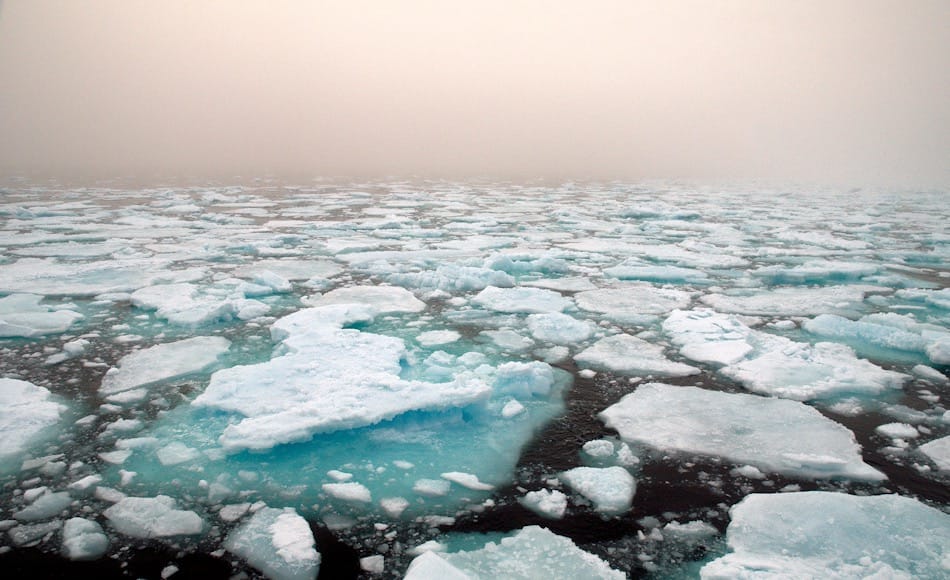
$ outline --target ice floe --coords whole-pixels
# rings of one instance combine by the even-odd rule
[[[847,478],[875,481],[886,479],[884,475],[863,462],[858,444],[849,430],[821,415],[817,410],[798,402],[743,394],[732,394],[696,388],[651,383],[642,385],[600,414],[601,419],[628,443],[643,445],[659,451],[719,457],[737,464],[749,464],[770,472],[805,478]]]
[[[307,521],[291,509],[278,509],[265,507],[254,512],[250,519],[229,534],[224,544],[229,551],[241,557],[249,564],[271,578],[278,580],[314,580],[317,576],[322,557],[316,549],[315,541]]]
[[[537,578],[556,577],[614,579],[625,579],[625,574],[610,568],[608,564],[594,555],[580,549],[569,539],[557,535],[542,527],[530,526],[522,529],[496,543],[490,542],[481,549],[450,553],[424,552],[411,563],[404,577],[408,580],[422,580],[436,577],[445,579],[504,578]]]
[[[155,497],[126,497],[121,499],[102,513],[119,533],[138,538],[149,538],[194,535],[201,534],[205,528],[205,523],[197,513],[189,510],[179,510],[175,499],[162,495]]]
[[[22,380],[7,378],[0,378],[0,473],[7,472],[19,466],[16,460],[33,446],[53,435],[53,428],[57,426],[67,410],[66,406],[56,401],[47,389]]]
[[[602,339],[576,355],[575,360],[579,365],[598,370],[604,370],[624,374],[671,376],[687,376],[701,373],[699,369],[685,364],[672,361],[665,357],[663,348],[636,337],[625,334],[617,334]]]
[[[169,343],[160,344],[132,353],[120,359],[116,367],[111,368],[104,376],[98,391],[104,395],[112,395],[126,391],[207,371],[220,363],[220,359],[230,348],[231,342],[223,337],[207,336],[200,336]]]
[[[776,494],[752,494],[731,508],[727,537],[730,553],[704,566],[700,574],[703,579],[762,578],[945,578],[950,557],[950,516],[910,498],[895,495],[861,496],[819,491]]]
[[[192,402],[193,406],[236,413],[242,418],[226,428],[220,439],[222,445],[230,451],[271,448],[278,444],[305,441],[318,433],[371,425],[412,410],[463,406],[489,398],[492,387],[473,374],[460,373],[453,381],[440,383],[400,379],[400,361],[406,354],[404,341],[396,338],[341,328],[341,323],[351,310],[347,303],[301,310],[276,322],[272,332],[288,352],[259,365],[241,365],[215,372],[206,390]],[[375,298],[372,309],[417,308],[396,287],[376,295],[362,290],[354,296]]]

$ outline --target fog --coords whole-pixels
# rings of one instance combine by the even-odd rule
[[[7,0],[0,5],[0,170],[5,174],[106,176],[115,175],[330,175],[546,178],[768,178],[834,182],[950,185],[950,1],[932,1],[602,1],[520,0],[467,2],[442,0],[360,1]]]

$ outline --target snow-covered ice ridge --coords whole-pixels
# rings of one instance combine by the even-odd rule
[[[387,578],[602,577],[940,577],[950,574],[950,410],[950,209],[947,192],[696,186],[678,183],[525,185],[508,183],[396,182],[282,184],[263,180],[250,185],[136,188],[5,187],[0,195],[0,566],[21,565],[29,548],[50,554],[45,562],[92,561],[102,574],[172,578],[200,562],[219,573],[302,579],[320,574]],[[145,552],[163,566],[149,572],[137,558]]]

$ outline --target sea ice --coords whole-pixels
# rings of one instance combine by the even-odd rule
[[[318,574],[321,557],[315,546],[315,541],[309,525],[294,509],[261,508],[248,521],[229,534],[224,544],[226,549],[244,559],[249,564],[274,580],[314,580]]]
[[[50,392],[44,388],[25,381],[8,378],[0,378],[0,473],[10,471],[19,466],[18,457],[27,451],[35,444],[41,442],[45,434],[50,434],[51,428],[58,424],[67,407],[53,400]]]
[[[109,370],[103,378],[99,390],[102,395],[111,395],[149,385],[207,371],[219,363],[221,358],[230,348],[230,341],[222,337],[208,336],[200,336],[169,343],[159,344],[125,356],[119,361],[117,366]]]
[[[894,495],[856,496],[832,492],[813,491],[776,494],[751,494],[730,509],[731,521],[727,530],[727,541],[731,552],[703,567],[700,574],[703,579],[766,578],[903,578],[945,578],[950,554],[950,516],[910,498]]]
[[[681,354],[693,360],[724,365],[718,372],[738,381],[751,391],[798,400],[820,399],[850,394],[877,394],[887,390],[899,388],[907,377],[903,374],[882,369],[865,360],[858,359],[848,346],[826,342],[810,345],[749,328],[735,316],[704,309],[687,311],[674,311],[663,324],[663,330],[680,349]]]
[[[236,413],[242,417],[224,430],[219,442],[229,451],[268,449],[278,444],[304,441],[319,433],[371,425],[409,411],[423,409],[441,409],[468,405],[489,398],[492,387],[472,373],[460,372],[451,382],[433,383],[400,379],[400,361],[406,354],[403,340],[339,327],[352,316],[366,315],[365,310],[355,309],[346,303],[301,310],[279,320],[272,327],[272,335],[283,343],[286,353],[261,364],[237,366],[215,372],[206,390],[191,403],[195,406]],[[400,292],[409,293],[399,288],[386,288],[384,293],[356,292],[357,297],[379,299],[371,308],[415,308]],[[396,305],[390,300],[395,295]]]
[[[608,319],[620,323],[639,324],[648,324],[653,322],[657,315],[665,314],[675,309],[688,307],[692,297],[687,291],[659,288],[647,284],[630,284],[621,286],[580,292],[574,296],[578,306],[584,310],[601,314]]]
[[[845,286],[778,288],[770,290],[739,291],[728,294],[708,294],[700,298],[702,302],[721,312],[737,314],[775,316],[815,316],[827,313],[849,312],[859,309],[866,295],[871,292],[880,292],[888,289],[876,286],[858,285]]]
[[[483,549],[450,553],[424,552],[411,563],[405,575],[405,580],[426,580],[434,578],[453,580],[484,578],[533,579],[550,578],[574,578],[622,580],[626,575],[610,568],[608,564],[594,555],[579,549],[570,539],[559,536],[542,527],[528,526],[501,540],[497,543],[489,542]]]
[[[753,347],[748,340],[750,329],[735,318],[704,309],[689,310],[674,310],[662,325],[663,330],[679,348],[682,355],[697,362],[727,365],[740,361],[753,351]]]
[[[563,297],[559,292],[537,288],[524,287],[508,288],[501,288],[490,286],[480,292],[472,299],[473,303],[493,311],[508,313],[540,313],[561,312],[572,305],[571,299]]]
[[[38,304],[44,297],[34,294],[12,294],[0,299],[0,338],[22,337],[29,338],[66,332],[73,324],[84,318],[82,314],[68,309],[58,309],[54,310],[48,306]]]
[[[587,321],[578,320],[571,316],[558,312],[545,313],[529,315],[526,320],[528,328],[535,339],[556,344],[569,345],[584,341],[591,336],[593,329],[592,325]]]
[[[796,343],[782,337],[771,337],[763,342],[757,354],[719,370],[722,374],[740,382],[751,391],[802,401],[827,398],[856,393],[875,395],[891,389],[899,389],[908,376],[897,372],[882,369],[865,360],[857,358],[850,347],[836,343],[822,342],[812,345]],[[761,333],[759,339],[766,338]]]
[[[938,467],[942,471],[950,471],[950,436],[946,436],[941,438],[934,440],[920,446],[919,450],[932,460]]]
[[[124,497],[103,512],[115,529],[123,534],[139,538],[148,538],[200,534],[204,529],[204,522],[194,511],[177,510],[177,502],[171,497],[160,495],[154,498],[142,497]]]
[[[574,490],[592,502],[596,511],[609,515],[619,515],[630,510],[632,502],[636,489],[636,482],[632,475],[623,467],[614,466],[605,468],[583,467],[577,467],[561,473],[558,477]]]
[[[600,340],[590,347],[575,356],[575,360],[579,365],[597,370],[629,374],[672,376],[687,376],[701,373],[699,369],[682,363],[671,361],[664,356],[662,347],[655,345],[636,337],[625,334],[617,334]]]
[[[352,286],[333,290],[321,296],[309,299],[309,305],[314,307],[341,304],[357,304],[366,305],[371,308],[374,314],[397,313],[411,313],[420,312],[425,309],[425,304],[404,288],[389,286]]]
[[[541,490],[527,492],[524,496],[519,499],[519,503],[528,509],[543,517],[551,519],[560,519],[563,517],[567,507],[567,497],[563,492],[556,490],[541,489]]]
[[[800,477],[823,478],[849,478],[874,481],[884,480],[885,476],[862,461],[860,448],[849,430],[821,415],[817,410],[798,402],[743,394],[732,394],[696,388],[650,383],[641,386],[598,415],[608,426],[617,430],[624,441],[644,445],[660,451],[721,457],[736,464],[750,464],[765,471]]]
[[[62,551],[64,556],[71,560],[94,560],[105,554],[109,547],[110,543],[108,538],[98,523],[88,519],[75,517],[67,520],[63,527],[63,538]]]

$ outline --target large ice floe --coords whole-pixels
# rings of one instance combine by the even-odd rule
[[[617,431],[624,440],[664,452],[719,457],[736,464],[755,466],[764,471],[806,478],[850,478],[875,481],[883,480],[885,476],[862,461],[860,448],[849,430],[823,416],[816,410],[799,402],[742,394],[731,394],[696,388],[651,383],[642,385],[599,415],[606,424]]]
[[[783,494],[752,494],[730,510],[731,520],[727,532],[730,553],[704,566],[700,576],[705,579],[766,578],[902,578],[943,578],[950,570],[950,515],[912,499],[895,495],[867,496],[862,497],[832,492],[804,492]]]
[[[292,186],[263,178],[241,185],[82,188],[1,180],[0,192],[0,568],[26,576],[83,575],[142,577],[400,578],[779,577],[944,577],[947,572],[947,483],[950,479],[950,219],[945,192],[849,191],[669,183],[336,182],[322,179]]]

